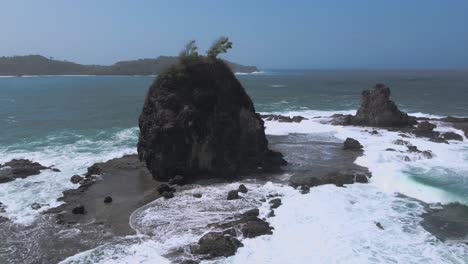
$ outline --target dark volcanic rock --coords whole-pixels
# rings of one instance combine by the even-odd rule
[[[372,88],[363,91],[361,97],[361,105],[357,112],[356,116],[351,116],[347,118],[346,122],[351,125],[382,127],[405,127],[414,125],[416,122],[415,118],[409,116],[399,110],[394,102],[390,100],[390,89],[383,84],[377,84]]]
[[[238,190],[232,190],[230,191],[229,191],[227,196],[227,200],[233,200],[238,199],[241,197],[238,194]]]
[[[453,132],[446,132],[442,134],[442,138],[446,140],[452,140],[463,141],[463,137],[460,135]]]
[[[259,236],[266,235],[270,235],[274,232],[272,232],[272,228],[267,222],[263,221],[248,221],[242,226],[241,231],[244,237],[249,238],[253,238]]]
[[[468,206],[462,204],[456,203],[452,203],[454,204],[443,205],[442,208],[436,209],[429,209],[428,212],[422,215],[423,219],[421,225],[428,231],[443,241],[453,239],[459,240],[461,239],[465,241],[465,243],[468,242]]]
[[[41,170],[50,169],[49,167],[46,167],[36,162],[31,161],[26,159],[14,159],[0,166],[0,183],[4,183],[7,182],[12,181],[18,178],[25,178],[30,176],[40,174]]]
[[[77,184],[83,181],[84,179],[83,177],[78,175],[75,175],[71,177],[70,181],[75,184]]]
[[[344,143],[343,148],[345,150],[358,151],[362,151],[363,147],[360,143],[360,142],[352,138],[347,138]]]
[[[85,212],[85,207],[83,205],[79,205],[72,209],[72,213],[75,214],[84,214]]]
[[[357,170],[341,171],[331,172],[324,175],[318,175],[296,176],[292,176],[290,179],[290,185],[295,188],[300,187],[302,188],[313,187],[326,184],[333,184],[340,187],[345,184],[360,183],[367,183],[369,178],[371,177],[371,173],[365,168]]]
[[[206,255],[209,257],[207,258],[226,257],[231,256],[235,254],[238,248],[244,245],[235,237],[226,234],[222,232],[211,232],[206,234],[199,240],[197,245],[192,248],[192,253],[200,255]]]
[[[108,196],[104,198],[104,203],[112,203],[113,200],[112,197]]]
[[[271,204],[270,208],[273,209],[275,209],[279,207],[279,205],[280,207],[282,203],[281,199],[277,198],[274,199],[269,202]]]
[[[202,58],[193,61],[177,64],[158,76],[150,88],[139,120],[140,134],[138,145],[139,160],[145,161],[154,178],[158,180],[167,180],[176,175],[183,175],[186,181],[196,176],[205,176],[231,178],[243,173],[279,170],[281,165],[286,164],[281,154],[268,149],[268,143],[264,131],[264,124],[259,115],[255,113],[254,105],[242,86],[226,64],[220,60],[211,60]]]
[[[248,191],[247,187],[243,184],[241,184],[238,188],[238,192],[245,193],[249,192]]]
[[[434,130],[436,127],[436,125],[428,122],[429,121],[425,121],[418,123],[415,130],[413,132],[416,136],[423,137],[434,138],[438,138],[440,134],[439,132],[434,131]]]
[[[384,230],[384,228],[380,222],[375,222],[376,225],[379,229]]]

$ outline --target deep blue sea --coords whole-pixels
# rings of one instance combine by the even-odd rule
[[[398,138],[398,133],[381,130],[378,136],[367,134],[362,128],[331,126],[319,121],[335,113],[353,113],[359,106],[361,90],[382,82],[391,88],[392,98],[403,111],[419,116],[435,117],[450,116],[468,117],[468,71],[456,70],[437,71],[357,70],[272,70],[254,74],[242,74],[236,75],[254,101],[257,112],[269,112],[310,117],[322,117],[295,124],[266,122],[266,133],[272,136],[298,134],[306,135],[311,141],[329,140],[342,141],[347,137],[357,138],[365,147],[364,155],[355,161],[360,165],[367,166],[374,175],[370,184],[338,188],[329,185],[316,188],[307,195],[299,195],[287,186],[268,185],[263,187],[284,194],[283,203],[271,223],[277,229],[271,238],[252,239],[245,242],[245,247],[234,257],[215,263],[286,263],[295,255],[293,263],[468,263],[468,246],[436,242],[435,238],[416,224],[423,208],[397,195],[399,193],[430,203],[468,202],[468,140],[439,144],[418,138],[410,138],[411,143],[422,150],[432,150],[435,158],[428,160],[414,154],[407,163],[399,153],[383,152],[385,148],[399,148],[392,142]],[[36,202],[55,206],[63,190],[78,187],[69,182],[70,176],[83,173],[93,163],[136,152],[138,133],[137,121],[148,88],[155,76],[33,76],[29,77],[0,77],[0,164],[15,158],[29,158],[48,166],[54,165],[61,169],[60,173],[43,172],[39,175],[0,185],[0,201],[6,206],[4,215],[19,224],[28,225],[34,222],[39,212],[31,209],[30,205]],[[143,264],[148,259],[159,259],[168,245],[150,240],[130,245],[131,251],[120,247],[97,249],[68,260],[63,263],[113,263],[111,259],[124,261],[129,256]],[[368,231],[376,219],[384,224],[389,232]],[[459,130],[439,124],[438,131],[451,131],[462,134]]]

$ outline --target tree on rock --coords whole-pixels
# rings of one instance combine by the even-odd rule
[[[195,58],[199,57],[198,50],[198,48],[195,40],[190,40],[185,46],[183,50],[179,53],[179,57],[182,59],[191,58]]]
[[[219,54],[228,52],[227,51],[227,50],[232,48],[232,42],[230,42],[228,38],[224,36],[222,36],[217,40],[215,41],[207,52],[207,56],[210,58],[216,58]]]

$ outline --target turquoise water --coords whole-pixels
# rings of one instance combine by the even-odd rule
[[[60,136],[64,140],[73,141],[78,136],[95,137],[106,131],[110,133],[117,130],[137,126],[137,119],[143,103],[146,92],[155,77],[118,77],[96,76],[79,76],[77,77],[60,77],[0,78],[0,146],[20,147],[33,141],[42,140],[53,135]],[[361,71],[278,71],[265,74],[253,75],[239,75],[238,77],[253,99],[257,110],[261,112],[304,110],[308,109],[329,111],[357,109],[361,90],[379,82],[385,82],[392,90],[392,96],[402,109],[411,112],[419,112],[438,115],[468,116],[468,71],[427,72]]]
[[[309,263],[311,258],[309,245],[302,252],[298,241],[323,247],[315,252],[314,259],[319,263],[334,256],[344,264],[351,260],[357,263],[373,262],[378,263],[418,263],[428,259],[434,262],[461,263],[468,258],[468,247],[447,245],[436,240],[419,225],[419,215],[423,210],[422,205],[405,207],[413,202],[393,194],[397,192],[429,202],[468,202],[468,142],[452,142],[448,145],[415,138],[408,139],[421,150],[432,150],[435,156],[432,160],[423,159],[417,154],[408,154],[412,162],[404,162],[400,153],[382,151],[390,147],[404,151],[404,147],[394,145],[393,141],[399,138],[398,133],[383,131],[378,135],[369,135],[364,128],[348,127],[344,128],[322,124],[315,118],[296,124],[266,122],[267,135],[286,135],[290,133],[304,133],[309,143],[332,140],[340,144],[346,137],[357,138],[365,147],[364,155],[355,162],[361,165],[369,167],[374,175],[370,184],[362,185],[358,184],[343,188],[324,186],[315,189],[308,195],[302,195],[286,186],[265,186],[283,194],[284,204],[272,220],[276,230],[271,240],[249,240],[239,254],[239,259],[227,263],[262,263],[261,253],[268,260],[273,253],[275,260],[294,254],[301,263]],[[58,76],[44,77],[0,78],[0,163],[16,158],[28,158],[48,166],[55,165],[63,171],[59,173],[45,171],[38,175],[0,185],[0,200],[6,207],[6,216],[15,222],[28,225],[35,220],[40,212],[31,209],[31,203],[49,204],[53,208],[64,190],[78,187],[69,181],[71,175],[84,173],[92,164],[135,152],[138,135],[137,121],[146,92],[155,77]],[[241,75],[237,76],[251,96],[258,112],[281,112],[287,114],[300,114],[307,117],[328,116],[339,111],[349,111],[358,109],[361,91],[381,81],[392,89],[392,97],[404,111],[421,115],[454,116],[468,116],[468,71],[417,72],[379,71],[271,71],[263,74]],[[110,263],[116,259],[127,258],[134,260],[140,254],[153,262],[161,250],[151,239],[148,246],[138,244],[122,247],[130,250],[121,254],[119,245],[105,245],[111,253],[107,256],[98,248],[94,254],[111,259]],[[377,233],[374,221],[380,221],[389,232]],[[289,155],[292,166],[301,160],[294,155]],[[214,188],[224,196],[226,190]],[[168,238],[169,244],[180,237]],[[305,159],[308,153],[301,153]]]

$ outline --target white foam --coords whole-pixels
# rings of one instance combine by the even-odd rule
[[[417,215],[421,213],[423,209],[419,203],[382,192],[374,185],[356,184],[341,188],[329,185],[312,188],[309,194],[303,195],[289,187],[269,186],[284,194],[282,198],[283,205],[276,210],[276,216],[268,220],[275,229],[272,236],[265,236],[243,240],[244,247],[240,248],[235,256],[229,258],[203,262],[201,263],[228,263],[233,264],[266,263],[273,264],[296,263],[437,263],[465,263],[468,259],[468,247],[461,244],[457,245],[445,244],[434,237],[423,229],[419,223],[420,219]],[[382,224],[384,231],[377,228],[376,221]]]
[[[128,154],[132,154],[137,153],[133,143],[136,142],[138,128],[131,128],[119,131],[105,140],[92,140],[81,137],[81,139],[72,144],[64,145],[51,144],[50,146],[36,148],[35,150],[29,151],[22,150],[10,151],[8,148],[0,149],[0,164],[15,159],[29,159],[40,163],[45,166],[54,166],[62,171],[60,172],[53,172],[50,170],[44,170],[38,175],[31,176],[24,179],[17,179],[11,182],[0,184],[0,200],[5,206],[6,211],[3,215],[20,224],[28,224],[32,223],[38,214],[52,207],[58,206],[57,198],[61,197],[64,190],[71,189],[78,187],[70,182],[70,177],[74,175],[84,173],[88,167],[97,162],[101,162]],[[36,203],[46,205],[38,210],[33,210],[30,205]],[[47,141],[52,142],[61,135],[48,137]],[[39,142],[30,142],[31,146]]]
[[[91,250],[85,251],[70,257],[60,262],[60,264],[77,264],[82,263],[105,264],[113,264],[117,263],[121,264],[148,263],[167,264],[171,263],[169,260],[163,257],[158,254],[159,246],[156,242],[148,239],[135,237],[136,238],[128,238],[122,241],[118,244],[110,243],[103,245]]]
[[[468,203],[468,197],[458,196],[439,188],[421,184],[413,180],[407,173],[410,169],[428,170],[437,167],[455,171],[468,172],[468,143],[452,141],[451,144],[445,144],[435,143],[423,138],[410,137],[405,139],[421,150],[431,150],[435,156],[431,159],[426,159],[417,153],[405,153],[384,151],[388,148],[393,148],[400,151],[407,151],[406,147],[395,145],[394,141],[401,138],[398,132],[392,132],[381,129],[376,129],[380,134],[372,135],[365,131],[373,128],[367,128],[348,126],[336,126],[323,123],[329,118],[313,118],[319,116],[330,116],[332,112],[316,111],[295,112],[277,113],[290,116],[301,115],[311,119],[296,123],[284,123],[273,121],[265,121],[266,133],[273,135],[285,135],[291,133],[328,133],[344,141],[348,137],[356,139],[364,146],[365,154],[357,159],[355,163],[369,168],[373,175],[371,182],[388,193],[401,193],[428,202],[440,202],[444,203],[457,202]],[[461,131],[448,127],[438,127],[438,131],[453,131],[463,135]],[[411,162],[404,162],[405,155],[410,158]],[[341,114],[351,113],[351,111],[342,111]]]

